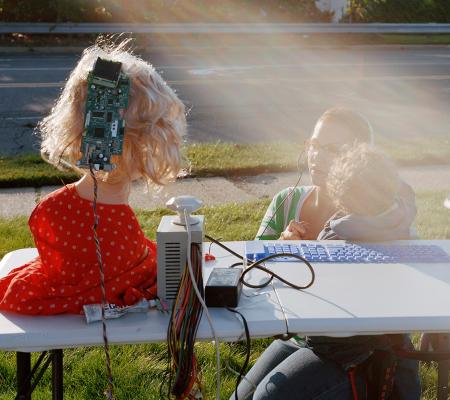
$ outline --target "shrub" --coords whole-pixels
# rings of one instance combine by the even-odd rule
[[[246,21],[251,22],[278,21],[329,21],[332,15],[327,12],[322,12],[315,6],[315,0],[225,0],[221,1],[203,0],[185,0],[181,1],[173,0],[95,0],[0,0],[0,19],[9,22],[233,22]]]
[[[349,15],[346,19],[350,19],[354,22],[375,22],[398,23],[415,23],[438,22],[443,23],[450,22],[450,0],[358,0],[351,0],[350,11]]]

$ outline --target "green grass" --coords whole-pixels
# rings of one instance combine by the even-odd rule
[[[384,151],[400,166],[422,166],[427,165],[450,164],[450,136],[431,136],[425,140],[418,138],[410,138],[406,140],[393,139],[380,136],[377,139],[377,146]]]
[[[348,34],[330,35],[324,34],[312,35],[308,38],[313,44],[345,45],[445,45],[450,44],[450,34],[400,34],[391,33],[387,34]]]
[[[116,384],[116,398],[121,400],[136,399],[159,399],[159,385],[164,379],[167,352],[165,344],[149,344],[147,345],[134,345],[112,346],[113,373]],[[99,400],[104,398],[101,394],[106,385],[103,349],[98,347],[69,350],[64,351],[65,365],[65,398],[77,400]],[[240,205],[205,207],[200,211],[206,217],[206,233],[216,237],[221,237],[225,240],[244,240],[253,238],[269,201],[263,200]],[[418,214],[416,222],[419,237],[423,239],[450,239],[450,212],[441,206],[448,191],[420,192],[417,196]],[[26,217],[9,219],[0,219],[0,258],[6,253],[15,249],[32,246],[32,238],[27,228]],[[227,399],[234,389],[235,377],[226,367],[227,362],[236,369],[244,362],[245,350],[243,343],[227,344],[221,343],[222,363],[222,386],[221,399]],[[215,384],[215,360],[214,346],[210,343],[197,343],[196,349],[203,373],[207,399],[214,398]],[[15,355],[11,352],[0,352],[0,400],[8,400],[14,397],[15,383]],[[150,211],[138,211],[137,216],[147,236],[154,239],[156,229],[162,215],[167,215],[169,211],[161,209]],[[422,400],[431,400],[436,398],[435,386],[437,377],[435,365],[427,366],[422,365],[420,370],[423,389]],[[51,399],[51,374],[46,373],[42,382],[37,388],[33,398],[39,400]],[[271,340],[272,339],[252,340],[251,366]],[[415,335],[413,340],[417,343],[419,335]]]
[[[410,45],[408,44],[425,45],[431,44],[438,45],[445,45],[450,44],[450,34],[428,34],[430,35],[422,34],[380,34],[376,39],[385,44],[397,44]]]
[[[15,249],[23,248],[28,247],[35,247],[31,234],[28,228],[27,221],[28,217],[19,217],[8,219],[4,219],[0,218],[0,257],[3,257],[6,253]]]
[[[415,223],[419,238],[424,239],[450,239],[450,210],[444,208],[443,205],[444,200],[450,192],[450,185],[447,190],[437,191],[429,191],[419,192],[417,195],[417,202],[418,212]]]
[[[61,178],[65,182],[69,182],[77,180],[77,175],[71,172],[62,172],[51,165],[43,161],[39,155],[30,154],[11,157],[0,157],[0,187],[17,187],[30,186],[61,185]]]
[[[304,146],[294,143],[247,144],[242,144],[218,142],[216,143],[208,143],[194,144],[187,147],[186,151],[186,155],[191,164],[191,174],[198,176],[231,176],[253,175],[258,173],[286,171],[295,169],[298,156]]]
[[[247,240],[253,238],[270,200],[260,200],[254,202],[206,207],[202,208],[199,212],[205,216],[205,221],[206,232],[211,235],[228,241],[235,240]],[[436,191],[422,191],[417,194],[417,202],[418,212],[415,223],[418,235],[422,239],[450,239],[450,212],[443,207],[443,202],[450,191],[450,186],[448,190]],[[15,249],[34,246],[27,224],[27,217],[16,217],[9,219],[0,219],[0,257],[3,257],[6,253]],[[157,227],[162,216],[171,214],[170,210],[159,208],[151,211],[140,210],[136,212],[141,225],[148,238],[155,239]]]
[[[199,177],[214,176],[234,176],[253,175],[270,172],[294,171],[297,167],[297,158],[303,147],[301,144],[284,142],[261,144],[242,144],[217,142],[211,143],[192,144],[186,147],[183,152],[190,164],[190,175]],[[46,163],[37,155],[23,155],[14,157],[0,157],[0,188],[30,186],[59,185],[62,181],[68,183],[78,179],[76,174],[69,172],[63,172]],[[378,146],[387,153],[401,166],[445,164],[450,164],[450,139],[446,137],[431,137],[425,141],[421,139],[398,140],[379,137]]]

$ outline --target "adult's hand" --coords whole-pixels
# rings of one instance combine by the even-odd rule
[[[279,239],[282,240],[301,240],[305,238],[307,234],[309,224],[303,221],[299,222],[295,221],[296,220],[291,220],[288,225],[286,229],[281,234]]]

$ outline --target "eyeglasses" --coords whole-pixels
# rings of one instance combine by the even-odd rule
[[[304,144],[305,148],[305,151],[320,151],[325,153],[336,154],[340,153],[340,152],[342,148],[342,144],[340,143],[332,143],[324,145],[319,144],[316,140],[312,139],[307,139]]]

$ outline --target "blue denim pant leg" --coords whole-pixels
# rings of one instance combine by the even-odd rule
[[[395,380],[393,394],[393,400],[420,400],[421,394],[421,385],[419,375],[419,365],[418,361],[406,359],[400,359],[399,358],[395,375]]]
[[[267,348],[246,376],[247,380],[243,380],[238,389],[238,396],[240,400],[247,399],[259,400],[268,399],[272,400],[305,399],[328,400],[352,400],[352,395],[349,380],[347,375],[343,369],[333,362],[318,356],[309,349],[301,347],[292,342],[276,340]],[[234,400],[234,393],[229,399]]]
[[[260,356],[254,365],[242,380],[238,388],[238,400],[252,399],[253,393],[258,385],[276,366],[300,348],[298,345],[290,341],[274,340],[269,346]],[[234,392],[229,399],[231,400],[235,400]]]

